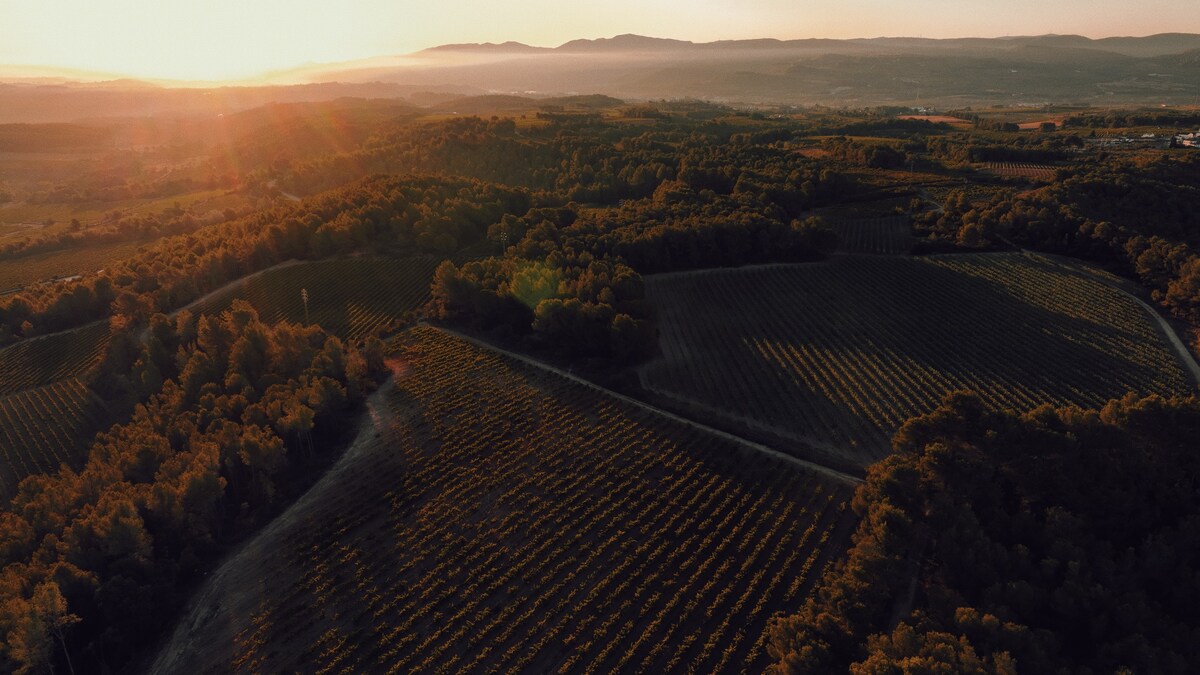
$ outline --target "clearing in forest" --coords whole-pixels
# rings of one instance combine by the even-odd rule
[[[1041,256],[1017,253],[936,255],[928,258],[840,256],[823,263],[767,266],[647,277],[647,292],[658,312],[663,356],[641,368],[643,386],[665,404],[806,444],[816,453],[866,465],[886,455],[891,436],[907,418],[932,411],[948,391],[972,389],[993,407],[1026,410],[1041,404],[1098,406],[1129,391],[1167,395],[1186,393],[1193,385],[1155,322],[1136,300],[1100,281],[1068,271]]]
[[[372,397],[364,430],[344,457],[313,489],[212,576],[155,665],[154,672],[218,673],[233,670],[339,672],[723,672],[760,671],[768,664],[763,629],[772,613],[797,611],[824,567],[843,549],[854,519],[845,509],[853,487],[808,471],[423,325],[391,341],[395,387]]]
[[[387,258],[362,256],[303,263],[283,266],[254,275],[190,309],[196,313],[216,314],[229,308],[236,298],[248,301],[266,324],[284,320],[304,324],[306,317],[302,290],[308,293],[308,321],[343,339],[358,339],[369,335],[424,303],[428,298],[433,273],[439,261],[432,257]]]

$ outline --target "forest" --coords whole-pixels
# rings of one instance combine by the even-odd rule
[[[867,673],[922,672],[1005,673],[1028,672],[1187,672],[1197,661],[1198,630],[1192,609],[1200,591],[1194,572],[1199,561],[1195,438],[1200,434],[1200,402],[1195,398],[1127,397],[1113,400],[1098,410],[1040,407],[1024,414],[988,412],[974,393],[962,392],[948,397],[936,412],[910,420],[893,439],[894,453],[869,469],[867,481],[855,495],[853,506],[862,519],[846,559],[827,577],[797,615],[778,620],[770,627],[771,649],[780,673],[839,672]]]
[[[142,668],[224,557],[257,534],[341,460],[376,388],[401,383],[386,405],[412,432],[394,445],[438,477],[429,499],[469,493],[486,505],[562,499],[574,514],[562,534],[598,557],[636,549],[641,570],[677,539],[626,540],[622,526],[599,542],[582,509],[610,509],[633,522],[694,517],[683,509],[650,514],[658,485],[728,481],[727,507],[769,500],[812,520],[801,523],[755,511],[743,530],[718,508],[703,517],[740,537],[734,550],[713,542],[706,525],[688,521],[688,534],[713,554],[673,573],[714,567],[740,591],[706,588],[707,610],[672,594],[700,576],[635,584],[623,566],[602,582],[635,594],[595,603],[597,614],[561,645],[535,641],[540,667],[708,664],[717,672],[738,671],[735,655],[781,672],[1184,672],[1198,660],[1195,457],[1200,413],[1188,364],[1200,345],[1200,156],[1185,148],[1114,148],[1089,142],[1109,130],[1183,130],[1193,118],[1159,111],[944,110],[960,124],[898,118],[907,108],[740,110],[703,102],[481,97],[422,107],[365,99],[270,106],[221,120],[0,126],[0,163],[25,163],[27,178],[0,181],[11,220],[0,224],[0,264],[13,280],[0,297],[0,437],[36,455],[2,475],[15,486],[0,516],[0,671],[121,672]],[[374,643],[358,625],[345,651],[369,665],[421,664],[399,646],[421,639],[429,664],[521,664],[520,643],[487,608],[514,593],[502,567],[478,568],[493,596],[458,599],[423,568],[433,540],[422,539],[411,598],[434,597],[454,620],[452,642],[422,622]],[[446,518],[385,490],[347,517],[390,520],[461,543]],[[600,416],[621,410],[622,446],[661,450],[663,466],[597,444],[566,448],[547,429],[599,430]],[[641,491],[593,503],[565,493],[562,484],[599,491],[608,478],[582,475],[567,450],[610,470]],[[522,441],[555,455],[553,474],[533,473],[528,452],[478,486],[462,479]],[[445,654],[469,642],[473,606],[504,639],[504,656]],[[523,548],[521,562],[556,584],[575,561]],[[455,574],[504,559],[502,544],[481,539]],[[521,579],[528,608],[565,606],[568,597]],[[603,642],[642,626],[664,636],[662,647],[632,640],[624,655]],[[808,472],[859,485],[848,510]],[[329,570],[274,560],[302,589]],[[804,541],[806,554],[768,550],[745,533],[762,530],[775,542]],[[315,660],[329,645],[299,627],[293,637]],[[554,368],[531,376],[492,348]],[[651,627],[629,609],[643,599],[659,613]],[[743,549],[768,562],[769,570],[738,566]],[[344,522],[322,520],[315,530],[345,536]],[[436,455],[441,439],[462,439],[453,456]],[[753,617],[753,636],[731,626],[734,617]],[[471,427],[466,409],[486,414],[488,429]],[[53,409],[87,418],[56,426]],[[1004,162],[1032,165],[1027,171],[997,171]],[[783,484],[817,492],[783,497]],[[356,567],[330,571],[343,586]],[[526,613],[511,625],[537,632]],[[88,159],[50,162],[66,150]],[[720,629],[690,637],[684,625]],[[760,581],[771,597],[750,602]]]

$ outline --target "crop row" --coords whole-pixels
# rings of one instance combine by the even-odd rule
[[[721,672],[761,669],[768,660],[760,638],[771,615],[796,609],[851,527],[846,511],[849,487],[824,480],[545,373],[520,366],[430,328],[415,328],[396,340],[394,356],[404,365],[389,400],[396,421],[339,476],[345,489],[330,488],[261,565],[260,605],[234,632],[235,654],[212,669],[336,672],[610,672],[627,670]]]
[[[93,434],[99,427],[103,418],[103,402],[78,379],[69,379],[0,398],[0,496],[6,501],[12,497],[20,480],[30,475],[55,471],[64,463],[78,469]]]
[[[248,301],[265,321],[272,323],[284,320],[302,323],[307,320],[344,339],[357,339],[372,334],[425,302],[428,298],[431,278],[438,261],[430,257],[395,258],[354,257],[291,265],[274,269],[248,279],[226,292],[200,305],[195,311],[215,314],[228,308],[236,298]],[[303,296],[303,291],[307,292],[307,315]]]
[[[97,363],[102,357],[111,335],[107,323],[99,322],[75,330],[58,333],[39,338],[25,340],[0,351],[0,395],[6,394],[62,380],[80,376]]]
[[[1056,177],[1057,168],[1053,166],[1024,163],[998,162],[985,163],[985,167],[989,172],[1004,176],[1015,176],[1050,181]]]
[[[21,287],[43,281],[100,270],[117,261],[131,257],[143,242],[119,242],[111,244],[101,244],[8,259],[0,263],[0,292],[15,290]]]
[[[831,228],[839,236],[839,251],[850,253],[881,254],[902,254],[908,252],[912,244],[912,234],[908,216],[903,215],[860,219],[838,220],[831,222]]]
[[[867,463],[886,453],[891,434],[908,418],[932,410],[948,391],[974,389],[993,407],[1026,410],[1044,403],[1095,406],[1129,391],[1170,395],[1188,390],[1187,378],[1169,347],[1137,303],[1101,283],[1061,271],[1018,253],[929,258],[846,258],[820,264],[731,271],[648,280],[648,292],[659,308],[663,357],[642,369],[645,386],[672,399],[691,401],[711,411],[752,419],[781,433],[833,445],[853,460]]]

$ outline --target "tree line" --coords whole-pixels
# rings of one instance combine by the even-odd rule
[[[277,205],[238,219],[201,228],[186,234],[160,238],[135,254],[77,282],[29,287],[0,301],[0,343],[69,328],[117,314],[142,323],[155,313],[174,310],[229,282],[290,259],[318,259],[380,246],[392,246],[407,250],[443,254],[480,241],[489,225],[507,214],[525,214],[533,200],[526,190],[486,184],[468,179],[409,175],[370,177],[295,205]]]
[[[975,394],[951,394],[935,412],[909,421],[893,439],[895,454],[871,467],[852,504],[862,518],[848,555],[823,581],[798,614],[777,620],[771,627],[769,648],[779,673],[846,672],[873,674],[904,672],[1010,673],[1023,672],[1190,672],[1200,659],[1200,631],[1194,612],[1200,589],[1194,570],[1200,562],[1200,483],[1195,440],[1200,434],[1200,400],[1126,397],[1095,411],[1044,406],[1025,414],[987,411]]]
[[[928,213],[918,217],[919,224],[934,237],[952,240],[967,246],[1000,245],[1007,240],[1028,248],[1090,260],[1137,279],[1151,291],[1156,299],[1176,315],[1195,324],[1200,323],[1200,193],[1200,156],[1187,153],[1157,156],[1151,159],[1108,159],[1071,171],[1063,180],[1036,190],[1019,194],[1002,193],[982,203],[973,203],[960,193],[950,195],[941,214]]]
[[[0,519],[0,667],[7,672],[42,672],[54,664],[81,672],[110,672],[123,669],[171,623],[191,586],[224,548],[262,521],[282,494],[296,492],[300,469],[323,455],[352,418],[347,415],[384,370],[382,346],[376,339],[358,350],[314,327],[263,324],[249,305],[239,302],[219,316],[153,316],[145,342],[118,341],[99,380],[119,374],[140,403],[130,419],[98,435],[80,472],[64,466],[57,474],[27,477]]]

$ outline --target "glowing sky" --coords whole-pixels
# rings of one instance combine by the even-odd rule
[[[62,0],[0,0],[0,64],[46,65],[154,78],[195,79],[235,79],[308,63],[322,63],[409,52],[444,43],[514,40],[541,46],[554,46],[575,38],[608,37],[625,32],[698,41],[760,37],[776,38],[909,36],[946,37],[1074,33],[1093,37],[1200,31],[1200,15],[1192,0],[1052,0],[725,0],[506,0]]]

